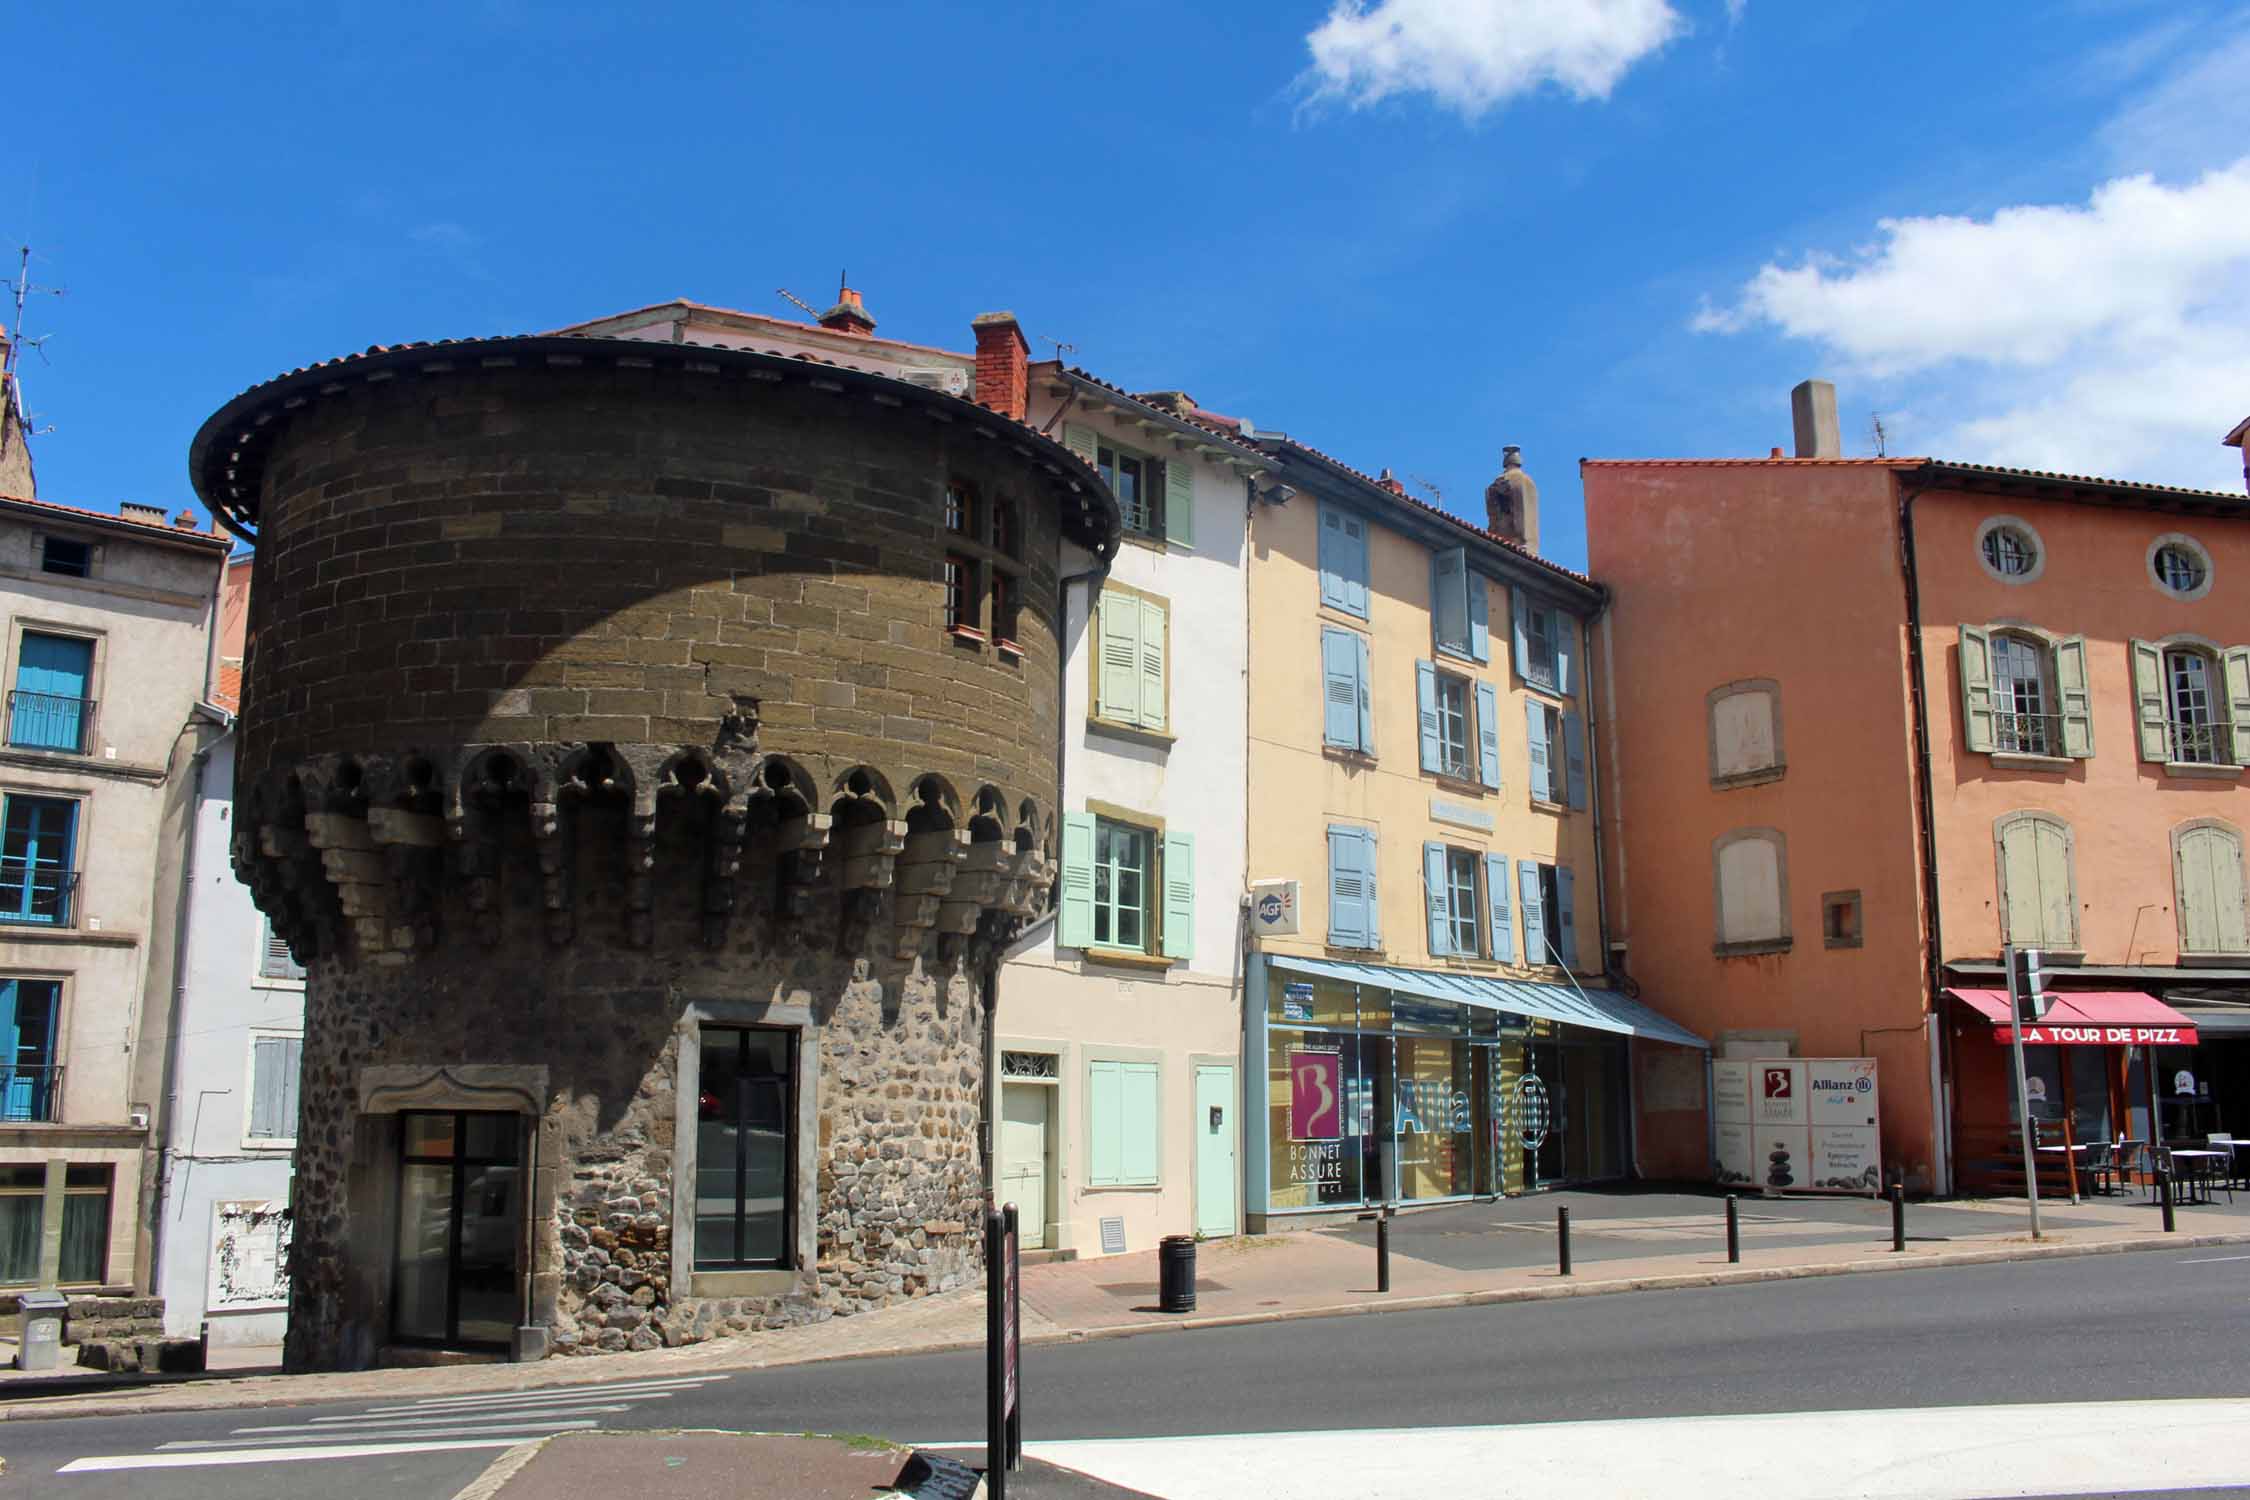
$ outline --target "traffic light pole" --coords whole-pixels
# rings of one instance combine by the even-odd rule
[[[2022,982],[2026,976],[2019,974],[2019,950],[2010,945],[2005,955],[2012,1023],[2010,1028],[2023,1163],[2029,1207],[2031,1237],[2035,1240],[2043,1239],[2035,1158],[2035,1133],[2029,1109],[2028,1086],[2023,1036],[2025,1017],[2035,1011],[2039,972],[2035,954],[2028,968],[2028,984]]]

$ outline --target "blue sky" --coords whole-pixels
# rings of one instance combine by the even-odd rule
[[[1878,412],[1891,450],[2234,489],[2240,460],[2216,441],[2250,406],[2250,13],[2235,5],[2066,0],[2037,7],[1830,0],[1384,0],[1246,5],[581,5],[393,0],[393,4],[44,6],[14,23],[14,136],[0,234],[34,247],[33,280],[67,291],[32,303],[24,374],[43,498],[93,506],[186,500],[188,439],[229,395],[285,369],[381,342],[536,330],[677,296],[790,317],[777,286],[825,307],[844,268],[888,336],[964,348],[973,314],[1013,308],[1034,340],[1131,389],[1177,388],[1373,470],[1388,466],[1470,514],[1511,441],[1544,488],[1549,554],[1582,562],[1577,458],[1754,454],[1788,440],[1787,389],[1808,374],[1836,379],[1847,452],[1870,452]]]

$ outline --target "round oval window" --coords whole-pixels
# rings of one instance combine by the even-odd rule
[[[2206,575],[2205,562],[2194,550],[2178,544],[2168,544],[2158,550],[2155,560],[2155,570],[2165,589],[2177,594],[2193,593],[2203,585]]]
[[[1985,534],[1982,544],[1985,561],[1998,573],[2008,576],[2021,576],[2031,572],[2036,561],[2036,546],[2028,535],[2014,527],[1996,526]]]

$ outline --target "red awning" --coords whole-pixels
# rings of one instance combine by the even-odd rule
[[[2024,1041],[2032,1045],[2196,1045],[2199,1036],[2191,1019],[2148,994],[2134,991],[2052,991],[2050,1008],[2042,1023],[2025,1029]],[[1975,1009],[1995,1024],[1994,1040],[2010,1044],[2013,1015],[2006,990],[1950,988],[1944,993]]]

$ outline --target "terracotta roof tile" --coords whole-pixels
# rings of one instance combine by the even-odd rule
[[[243,674],[241,667],[221,666],[218,670],[210,701],[231,713],[239,712],[242,700]]]
[[[1917,468],[1930,460],[1918,457],[1896,458],[1802,458],[1783,456],[1759,457],[1612,459],[1581,458],[1581,467],[1701,467],[1792,466],[1811,467],[1834,466],[1884,467],[1895,469]]]
[[[1946,460],[1929,460],[1937,470],[2015,479],[2035,480],[2068,485],[2084,485],[2149,494],[2153,497],[2180,497],[2203,501],[2228,502],[2237,505],[2250,504],[2250,495],[2085,475]]]
[[[73,517],[84,518],[155,535],[215,542],[223,539],[220,533],[199,527],[194,529],[136,521],[115,512],[105,512],[43,500],[32,497],[0,493],[0,503],[29,507]]]
[[[1040,362],[1055,366],[1071,376],[1089,383],[1146,409],[1203,431],[1220,441],[1254,456],[1262,456],[1260,450],[1243,439],[1239,432],[1239,423],[1235,424],[1236,430],[1230,430],[1214,425],[1198,407],[1194,416],[1185,415],[1168,407],[1158,405],[1141,395],[1128,391],[1077,366],[1061,366],[1058,361]]]

